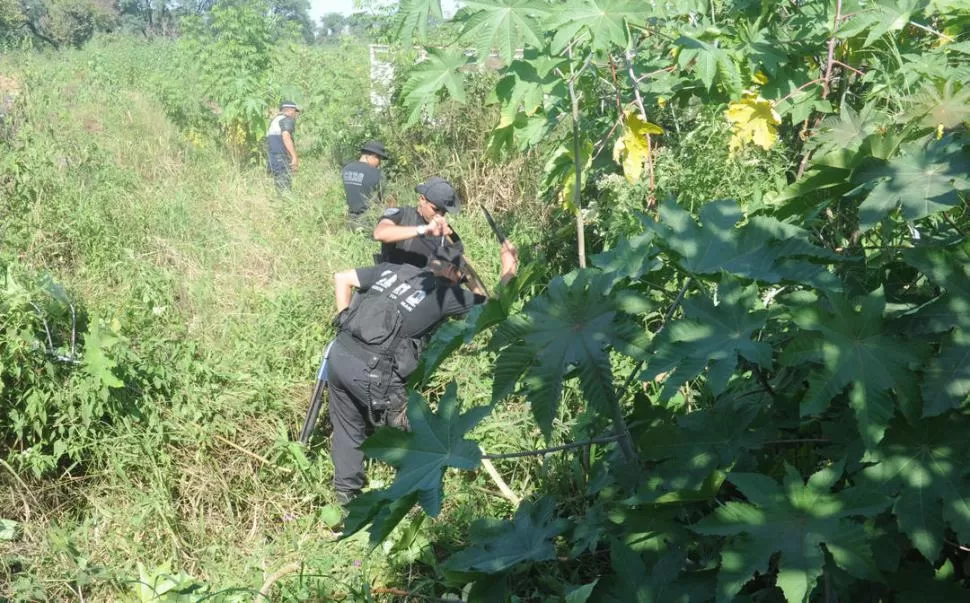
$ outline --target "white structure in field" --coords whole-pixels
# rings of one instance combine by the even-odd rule
[[[391,59],[390,46],[373,44],[369,46],[370,56],[370,76],[371,84],[370,99],[375,110],[384,110],[390,106],[394,73],[394,69]]]

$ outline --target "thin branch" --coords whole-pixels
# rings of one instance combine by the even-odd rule
[[[621,400],[626,391],[633,379],[639,372],[642,362],[641,360],[634,368],[629,375],[625,383],[623,388],[617,395],[613,396],[611,407],[615,435],[618,440],[621,451],[627,462],[639,465],[638,455],[636,449],[633,444],[633,438],[624,416]]]
[[[949,545],[959,549],[960,550],[966,552],[970,552],[970,548],[969,548],[958,543],[953,542],[945,539],[944,542]]]
[[[633,446],[632,435],[623,417],[619,401],[626,392],[634,379],[639,373],[645,361],[640,359],[630,372],[621,389],[616,397],[613,410],[616,435],[622,451],[627,460],[636,462],[637,458],[636,450]],[[676,298],[663,317],[662,322],[656,333],[662,331],[682,301],[692,280],[689,276],[681,288]]]
[[[767,391],[773,400],[777,402],[779,401],[777,395],[775,391],[770,384],[764,374],[760,366],[756,364],[754,366],[754,371],[759,382]]]
[[[254,459],[262,463],[273,467],[281,471],[288,473],[293,470],[288,467],[279,466],[262,456],[252,452],[217,434],[214,434],[213,437],[221,442]]]
[[[283,566],[266,578],[259,592],[260,595],[268,600],[271,600],[270,593],[273,586],[279,579],[289,574],[298,572],[302,569],[302,564],[297,562],[293,562]]]
[[[798,87],[785,96],[780,99],[772,102],[777,105],[791,98],[796,94],[801,91],[810,86],[820,84],[818,83],[823,82],[823,78],[816,78]]]
[[[967,233],[945,212],[943,212],[943,216],[946,221],[956,230],[962,235],[960,236],[966,237]]]
[[[605,148],[607,142],[622,122],[622,112],[619,118],[614,123],[609,132],[598,142],[594,148],[594,152],[592,156],[592,160],[595,161]]]
[[[944,33],[938,31],[930,27],[921,24],[914,21],[909,21],[909,24],[914,26],[922,30],[937,36],[950,42],[956,41],[954,40],[956,39]]]
[[[572,86],[574,83],[590,65],[592,60],[592,55],[590,55],[578,71],[571,72],[569,77],[567,78],[565,73],[557,67],[555,70],[556,74],[561,78],[565,80],[568,86]]]
[[[493,464],[491,463],[489,455],[483,455],[482,460],[482,464],[485,469],[504,497],[517,507],[521,502],[521,498],[514,493],[498,472]]]
[[[0,457],[0,465],[4,466],[23,489],[33,500],[39,508],[40,504],[33,492],[21,478],[17,472],[4,460]]]
[[[865,72],[853,67],[838,60],[834,60],[833,63],[851,71],[861,76],[866,76]]]
[[[798,169],[796,177],[796,180],[801,178],[806,170],[810,159],[812,156],[812,150],[807,150],[803,156]],[[807,126],[809,118],[806,117],[802,132],[814,132],[819,126],[823,118],[821,114],[816,117],[816,119],[810,131]],[[807,133],[802,139],[807,139]]]
[[[76,326],[76,312],[74,304],[69,304],[72,320],[71,348],[71,357],[72,359],[76,358],[76,337],[77,331]]]
[[[540,456],[552,453],[599,444],[616,442],[621,440],[622,436],[615,435],[596,438],[580,442],[576,442],[535,450],[496,454],[485,454],[481,457],[483,461]],[[762,442],[761,445],[780,445],[810,443],[831,443],[831,440],[823,438],[804,438],[800,439],[770,440]],[[636,371],[630,374],[635,375]]]
[[[32,301],[28,303],[34,308],[35,312],[42,322],[44,327],[48,343],[49,354],[54,354],[54,347],[50,330],[47,323],[42,311],[38,305]]]
[[[547,448],[537,450],[498,454],[488,454],[482,455],[482,460],[493,460],[515,458],[520,458],[534,456],[540,456],[555,452],[588,446],[595,444],[615,442],[621,439],[622,436],[616,435],[596,438],[581,442],[575,442]]]
[[[672,316],[683,300],[686,294],[688,288],[693,278],[689,277],[684,283],[674,301],[668,309],[663,318],[660,326],[655,334],[663,330],[663,329],[672,317]]]
[[[836,36],[839,25],[842,6],[842,0],[837,0],[836,5],[836,11],[833,26],[832,36],[829,40],[827,62],[823,88],[823,98],[828,97],[831,76],[834,62],[834,52],[837,39]]]
[[[622,116],[622,104],[620,96],[620,87],[618,82],[616,62],[611,54],[608,59],[613,86],[614,90],[617,113]]]
[[[645,79],[649,78],[661,73],[666,72],[673,71],[678,66],[672,65],[667,67],[656,70],[639,76],[636,81],[638,83]]]
[[[56,41],[39,30],[35,24],[29,19],[25,21],[24,26],[31,31],[32,34],[52,46],[55,50],[60,48],[60,44]]]
[[[641,117],[645,122],[648,121],[648,117],[639,87],[638,80],[634,70],[633,61],[633,54],[632,50],[628,50],[625,54],[625,59],[629,76],[632,84],[636,104],[640,112]],[[652,147],[650,134],[646,133],[647,151],[647,162],[648,168],[650,196],[647,203],[647,207],[652,207],[655,203],[655,186],[654,169],[652,154]]]
[[[674,42],[678,38],[658,28],[648,25],[636,25],[630,24],[629,28],[649,33],[658,37],[664,38],[669,41]]]

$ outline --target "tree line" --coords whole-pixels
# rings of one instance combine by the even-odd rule
[[[208,17],[216,4],[232,4],[238,0],[0,0],[0,47],[30,42],[35,46],[56,48],[80,47],[99,32],[122,32],[148,36],[177,37],[182,33],[181,20],[188,16]],[[316,25],[311,18],[309,0],[271,0],[266,4],[267,16],[277,24],[276,39],[296,39],[308,44],[333,42],[343,35],[375,40],[381,38],[388,29],[391,15],[385,13],[361,12],[347,16],[337,13],[325,14]]]

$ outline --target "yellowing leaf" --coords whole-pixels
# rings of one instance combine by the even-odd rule
[[[731,122],[733,135],[730,144],[732,152],[747,143],[753,143],[767,150],[777,141],[777,130],[776,126],[780,124],[781,118],[775,110],[772,102],[752,93],[744,96],[740,101],[731,103],[725,113],[726,118]]]
[[[543,187],[545,191],[556,194],[564,209],[576,211],[574,196],[576,175],[576,162],[571,145],[558,148],[546,165]],[[588,141],[584,141],[580,146],[580,152],[579,163],[582,171],[586,171],[592,164],[592,144]]]
[[[613,157],[616,162],[621,164],[627,181],[632,184],[640,180],[643,170],[645,161],[649,158],[650,148],[647,136],[651,134],[662,135],[664,130],[658,125],[645,121],[635,111],[629,110],[624,113],[624,133],[615,143],[613,151]]]

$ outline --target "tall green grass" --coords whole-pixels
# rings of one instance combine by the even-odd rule
[[[278,196],[262,166],[235,163],[218,140],[192,123],[178,123],[172,106],[197,110],[188,98],[173,98],[170,63],[178,50],[167,42],[147,44],[119,38],[51,56],[13,55],[0,58],[0,65],[21,83],[15,135],[3,148],[15,157],[2,174],[9,186],[1,204],[4,223],[3,256],[25,273],[50,273],[86,311],[91,321],[113,322],[130,354],[119,360],[120,369],[144,376],[144,388],[129,392],[139,412],[107,421],[74,461],[63,459],[38,475],[31,471],[21,444],[0,450],[0,517],[22,523],[22,535],[0,543],[0,598],[63,600],[138,600],[135,583],[171,574],[187,585],[197,581],[211,592],[226,588],[258,589],[282,566],[302,568],[281,578],[273,588],[273,599],[358,597],[370,583],[420,589],[420,575],[411,564],[434,553],[427,541],[370,556],[363,540],[336,543],[332,528],[331,468],[323,429],[309,453],[289,441],[303,418],[322,345],[331,337],[333,271],[370,263],[376,243],[344,230],[344,204],[337,163],[312,122],[361,118],[360,109],[343,114],[304,116],[309,134],[303,139],[298,122],[297,147],[308,149],[291,195]],[[468,506],[508,508],[485,475],[470,482],[449,482],[451,507],[438,522],[457,538]],[[457,378],[467,403],[478,404],[489,398],[488,354],[468,355],[445,365],[435,383]],[[456,220],[479,271],[494,285],[498,251],[480,215],[470,210]],[[539,437],[522,407],[508,409],[502,426],[482,426],[485,445],[497,450],[530,446]],[[298,48],[290,58],[310,66],[302,85],[349,90],[350,81],[327,82],[339,70],[324,50]],[[413,180],[393,183],[401,204],[413,201]],[[520,486],[532,470],[511,464],[502,468]],[[374,465],[371,479],[389,479],[389,470]],[[191,75],[177,93],[192,94]],[[361,99],[368,82],[353,80]]]

